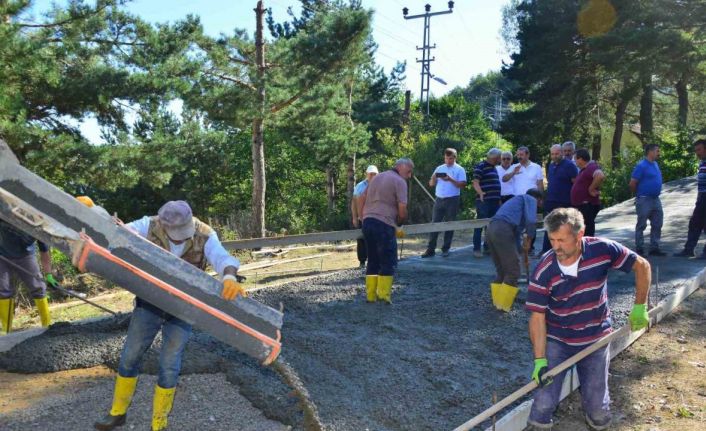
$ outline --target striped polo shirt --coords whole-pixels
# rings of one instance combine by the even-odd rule
[[[534,270],[529,286],[526,304],[526,309],[532,312],[545,313],[548,338],[573,346],[579,346],[591,344],[611,332],[611,322],[608,304],[608,293],[607,286],[608,270],[616,269],[627,273],[631,271],[636,258],[635,253],[617,242],[601,238],[591,237],[584,237],[582,241],[582,251],[579,260],[577,277],[564,274],[560,268],[553,250],[547,251]]]
[[[501,191],[500,180],[495,166],[485,161],[483,161],[475,166],[473,174],[474,180],[479,180],[479,186],[484,193],[485,191],[484,200],[500,200],[500,189]]]
[[[698,193],[705,193],[706,191],[706,159],[701,161],[699,167],[697,176],[698,182]]]

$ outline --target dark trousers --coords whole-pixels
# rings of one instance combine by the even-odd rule
[[[460,196],[453,197],[443,198],[437,197],[433,209],[432,222],[452,221],[456,220],[456,218],[460,204]],[[454,230],[444,232],[444,241],[442,247],[442,251],[447,251],[450,249],[454,233]],[[432,232],[430,235],[427,249],[431,251],[435,251],[439,232]]]
[[[596,205],[588,203],[586,203],[578,206],[577,208],[581,213],[583,215],[585,227],[585,236],[595,236],[595,219],[597,215],[600,210],[600,205]]]
[[[570,203],[562,203],[554,201],[546,201],[544,204],[544,208],[543,213],[545,217],[552,211],[557,208],[567,208],[571,207]],[[550,243],[549,236],[547,231],[545,231],[543,243],[542,252],[543,253],[547,251],[552,248]]]
[[[361,266],[366,264],[367,257],[367,253],[366,244],[364,238],[358,238],[357,241],[357,245],[356,249],[357,253],[357,257],[359,261]],[[362,226],[362,222],[360,219],[358,222],[358,226]]]
[[[501,198],[501,204],[502,204],[511,199],[515,195],[502,195]]]
[[[495,215],[498,210],[501,202],[497,199],[491,200],[486,200],[482,202],[480,200],[476,200],[477,219],[491,218]],[[475,251],[481,251],[482,228],[475,228],[474,231],[473,242]],[[486,241],[485,248],[488,247],[487,243]]]
[[[502,220],[492,220],[488,226],[486,235],[494,265],[496,269],[495,283],[505,283],[511,286],[517,286],[519,277],[521,272],[520,259],[517,250],[517,238],[514,226]]]
[[[394,270],[397,263],[397,245],[394,227],[374,218],[369,217],[363,220],[363,233],[367,248],[368,261],[366,271],[366,275],[381,275],[390,276],[394,275]]]
[[[686,251],[693,252],[703,231],[706,227],[706,193],[699,193],[697,199],[692,215],[689,221],[687,240],[684,248]],[[706,245],[704,248],[704,253],[706,253]]]

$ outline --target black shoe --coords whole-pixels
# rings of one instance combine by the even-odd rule
[[[635,252],[639,255],[644,257],[645,256],[646,256],[645,252],[643,248],[635,248]]]
[[[675,257],[694,257],[694,255],[693,251],[683,250],[681,251],[672,255]]]
[[[668,254],[658,248],[655,249],[651,249],[649,253],[650,256],[655,256],[660,257],[665,256]]]
[[[435,251],[431,250],[426,250],[421,256],[422,258],[426,258],[435,256]]]
[[[443,251],[442,252],[442,257],[448,257],[450,254],[451,253],[447,250]]]
[[[109,431],[121,426],[126,423],[126,415],[119,415],[115,416],[107,414],[101,420],[94,422],[94,428],[98,430],[105,431]]]

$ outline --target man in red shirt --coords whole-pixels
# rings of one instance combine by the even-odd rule
[[[601,204],[600,199],[600,187],[604,180],[605,176],[600,167],[596,162],[591,160],[590,154],[587,150],[582,148],[575,152],[576,164],[580,170],[571,189],[571,202],[572,206],[579,210],[583,216],[585,225],[585,235],[591,237],[595,236],[595,219],[600,209]]]

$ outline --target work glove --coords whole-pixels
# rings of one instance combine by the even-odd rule
[[[631,312],[629,316],[629,320],[631,327],[631,331],[636,331],[647,327],[649,322],[649,318],[646,304],[634,304]]]
[[[406,235],[403,229],[398,227],[397,229],[396,227],[396,233],[395,231],[396,238],[400,239],[405,238]]]
[[[228,301],[235,299],[239,295],[245,297],[247,296],[247,292],[237,280],[235,276],[229,275],[225,275],[223,281],[222,298]]]
[[[546,373],[548,369],[548,363],[546,358],[540,358],[534,360],[534,369],[532,375],[532,379],[541,387],[551,384],[553,380],[550,378],[546,379],[542,379],[542,375]]]
[[[45,278],[46,282],[50,287],[55,288],[59,286],[59,284],[58,282],[53,275],[54,274],[49,273],[45,275]]]

